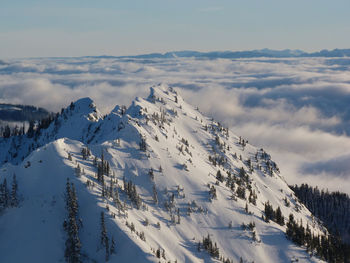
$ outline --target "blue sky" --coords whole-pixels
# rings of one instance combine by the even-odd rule
[[[202,1],[165,0],[115,1],[107,0],[96,1],[88,0],[55,1],[49,0],[2,0],[0,12],[0,58],[48,56],[121,55],[189,49],[202,51],[217,50],[241,50],[266,48],[279,49],[302,49],[308,51],[350,47],[350,19],[348,14],[350,10],[350,1],[346,0],[325,1],[321,0],[296,1],[270,0],[256,0],[241,1],[230,0]]]

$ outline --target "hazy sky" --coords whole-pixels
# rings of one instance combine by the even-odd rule
[[[308,51],[350,47],[349,22],[350,0],[296,0],[292,1],[274,0],[215,0],[186,0],[141,0],[137,1],[109,0],[62,0],[58,1],[48,0],[2,0],[0,11],[0,58],[48,56],[121,55],[189,49],[202,51],[217,50],[241,50],[266,48],[279,49],[302,49]]]

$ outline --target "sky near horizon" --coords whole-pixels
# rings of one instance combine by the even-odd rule
[[[348,14],[350,7],[350,1],[346,0],[327,1],[323,0],[294,1],[266,0],[237,1],[233,0],[203,0],[199,1],[167,0],[114,1],[110,0],[96,1],[88,0],[62,1],[44,0],[2,0],[0,11],[0,58],[101,55],[128,55],[179,50],[196,50],[201,51],[224,50],[243,50],[267,48],[276,49],[301,49],[307,51],[316,51],[321,49],[350,48],[350,20]]]

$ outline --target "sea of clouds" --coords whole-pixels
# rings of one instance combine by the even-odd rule
[[[147,96],[149,86],[160,83],[166,83],[176,88],[187,101],[197,106],[206,114],[215,118],[226,125],[235,133],[248,139],[250,143],[267,150],[276,161],[289,184],[307,183],[332,190],[338,190],[350,193],[350,58],[303,58],[273,59],[269,58],[247,59],[202,59],[180,58],[156,59],[107,58],[90,57],[86,58],[55,58],[11,60],[0,63],[0,102],[26,104],[40,106],[56,112],[78,98],[90,96],[102,112],[107,113],[117,104],[128,105],[135,96]]]

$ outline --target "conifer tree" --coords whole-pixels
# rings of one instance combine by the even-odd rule
[[[110,252],[109,240],[108,236],[106,236],[105,243],[105,254],[106,252],[105,256],[105,260],[107,261],[109,260]]]
[[[158,205],[158,196],[155,184],[153,186],[153,199],[156,205],[157,203]]]
[[[289,217],[289,221],[287,223],[287,227],[286,232],[287,236],[293,239],[293,238],[295,234],[296,222],[295,222],[293,214],[290,214]]]
[[[269,222],[269,220],[275,221],[275,213],[272,206],[268,200],[267,202],[265,202],[264,212],[265,214],[265,221],[268,222]]]
[[[68,241],[69,240],[68,244],[70,253],[68,257],[70,257],[69,258],[68,262],[72,262],[77,263],[75,262],[80,262],[80,253],[81,245],[78,233],[78,226],[76,221],[74,217],[71,215],[69,219],[69,231],[68,233],[69,237]]]
[[[107,233],[106,227],[105,225],[105,221],[104,212],[101,212],[100,220],[101,230],[100,239],[100,243],[105,249],[105,253],[106,251],[105,257],[106,261],[108,261],[110,253],[109,239]]]
[[[107,233],[105,223],[104,212],[101,212],[100,217],[100,228],[101,226],[100,241],[101,245],[103,246],[105,245],[105,241],[107,236]]]
[[[66,246],[65,251],[65,257],[67,262],[72,263],[77,263],[81,262],[80,258],[80,254],[81,244],[79,236],[79,227],[77,223],[78,213],[78,206],[76,193],[74,184],[70,184],[69,178],[67,178],[65,198],[66,198],[66,207],[68,216],[68,220],[64,220],[64,228],[67,233],[67,239],[65,243]]]
[[[239,185],[236,191],[238,197],[242,199],[243,199],[247,198],[245,196],[245,189],[244,187]]]
[[[112,236],[111,245],[110,250],[110,254],[115,254],[115,243],[114,236]]]
[[[15,173],[13,176],[12,184],[11,195],[11,205],[12,207],[16,207],[18,204],[18,197],[17,195],[18,185]]]
[[[119,193],[118,192],[118,188],[117,188],[113,190],[113,194],[114,193],[112,197],[113,197],[113,202],[118,205],[119,203],[120,205]]]
[[[81,168],[79,164],[78,164],[76,168],[75,169],[75,173],[77,177],[80,177],[81,175]]]
[[[280,207],[278,205],[278,209],[277,207],[275,214],[276,223],[277,223],[282,226],[284,225],[284,218],[281,211]]]
[[[223,182],[224,179],[220,171],[221,170],[218,170],[216,175],[216,179],[221,182]]]
[[[112,197],[113,193],[114,182],[112,178],[110,180],[110,185],[108,191],[109,189],[108,194],[109,195],[107,196]]]
[[[0,186],[0,208],[3,209],[7,208],[9,204],[10,198],[9,190],[7,186],[7,181],[5,177],[3,181],[3,182]]]
[[[74,216],[77,221],[78,218],[78,205],[76,193],[75,187],[73,183],[71,185],[71,202],[70,207],[72,215]]]

